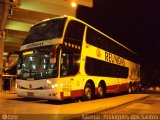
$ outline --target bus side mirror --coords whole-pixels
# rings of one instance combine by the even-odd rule
[[[21,55],[18,59],[17,68],[20,69],[22,68],[22,59]]]
[[[23,59],[21,55],[19,55],[17,66],[17,74],[16,72],[17,77],[21,74],[22,66],[22,61]]]
[[[56,57],[52,58],[51,56],[50,59],[50,63],[55,64],[56,62]]]
[[[56,62],[56,58],[57,48],[56,47],[52,49],[50,53],[50,63],[55,64]]]

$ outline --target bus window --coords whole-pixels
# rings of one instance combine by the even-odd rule
[[[23,45],[35,42],[40,41],[51,39],[58,38],[62,37],[63,30],[65,22],[65,19],[63,18],[64,19],[60,18],[62,19],[57,19],[46,21],[43,22],[35,25],[31,28],[23,43]]]
[[[81,41],[81,43],[83,39],[84,25],[79,22],[75,21],[70,21],[67,28],[65,38],[77,40],[77,41]]]
[[[82,23],[75,21],[70,21],[68,24],[65,35],[64,40],[64,42],[72,44],[78,46],[80,46],[81,49],[83,39],[84,27],[85,27]],[[80,55],[80,50],[79,53]]]
[[[68,75],[72,75],[73,67],[73,52],[72,51],[67,49],[63,49],[62,51],[61,60],[61,75],[63,76]]]

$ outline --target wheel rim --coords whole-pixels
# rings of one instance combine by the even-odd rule
[[[87,87],[85,89],[85,96],[87,99],[91,99],[91,89]]]
[[[129,88],[129,93],[132,93],[132,89],[130,85]]]
[[[133,84],[132,89],[133,94],[135,91],[135,86]]]
[[[103,92],[103,88],[102,87],[98,87],[98,93],[100,97],[102,97],[104,93]]]

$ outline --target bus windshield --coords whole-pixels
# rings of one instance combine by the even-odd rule
[[[24,44],[22,45],[27,44],[39,41],[52,39],[61,37],[62,36],[65,20],[65,18],[56,18],[58,19],[53,19],[48,21],[44,21],[44,22],[37,24],[32,27],[31,28],[23,43]]]
[[[41,49],[35,49],[33,54],[26,55],[22,55],[24,56],[19,60],[18,66],[17,64],[18,72],[18,78],[26,80],[27,79],[34,79],[34,80],[50,78],[57,77],[58,72],[57,71],[57,63],[52,63],[50,60],[50,56],[51,52],[46,49],[47,50]]]

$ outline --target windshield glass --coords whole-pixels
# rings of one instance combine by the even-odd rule
[[[17,65],[18,69],[18,78],[23,79],[33,79],[35,80],[48,78],[57,77],[57,63],[51,63],[50,61],[50,57],[51,51],[49,51],[49,49],[45,48],[47,49],[36,49],[33,54],[26,55],[22,55],[24,56],[19,61],[18,67]]]
[[[57,18],[59,19],[54,19],[47,21],[45,21],[41,23],[34,25],[30,30],[28,34],[23,43],[24,44],[22,45],[27,44],[39,41],[52,39],[54,38],[58,38],[62,36],[64,25],[65,22],[65,18]]]

